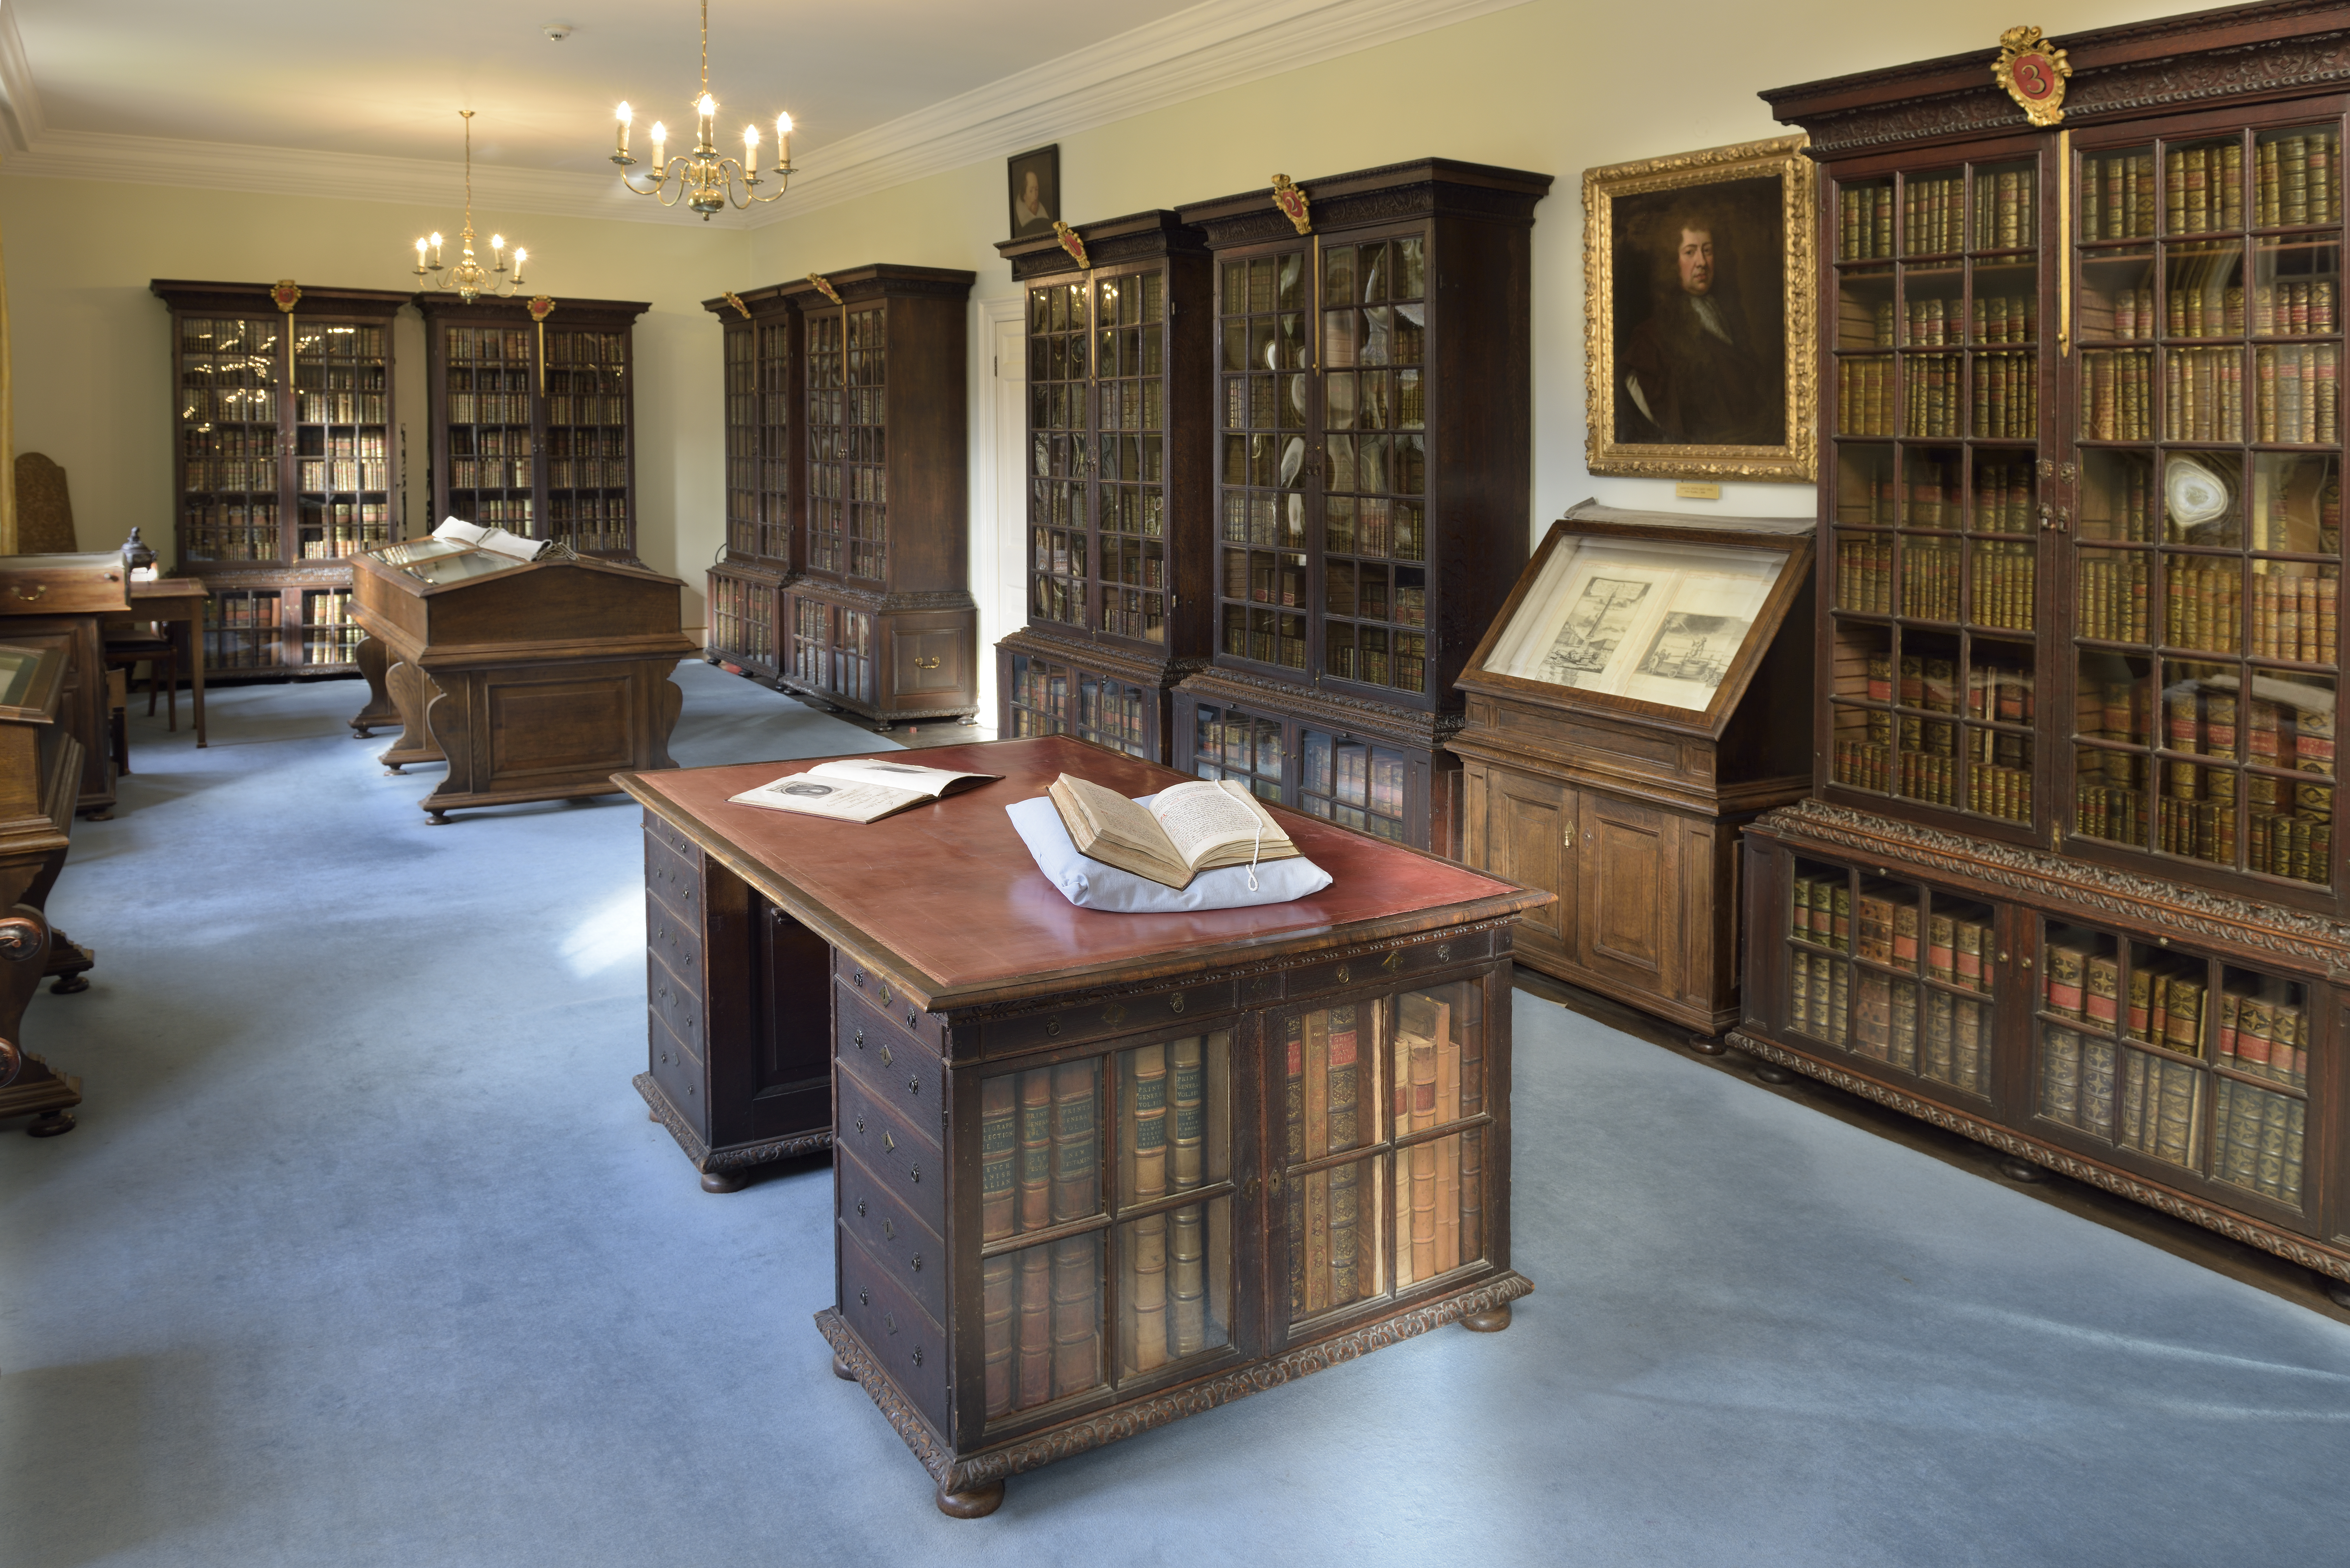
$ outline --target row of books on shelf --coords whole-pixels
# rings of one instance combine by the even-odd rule
[[[2250,614],[2247,618],[2244,574],[2238,560],[2167,556],[2164,566],[2165,641],[2172,647],[2321,663],[2332,663],[2338,635],[2338,578],[2282,571],[2252,573]],[[2107,574],[2104,585],[2110,589],[2126,580],[2133,610],[2143,595],[2144,560],[2132,560],[2128,570]],[[2085,593],[2094,579],[2084,572]]]
[[[1989,1005],[1927,988],[1911,981],[1863,971],[1856,975],[1849,966],[1826,955],[1793,950],[1788,1000],[1793,1028],[1874,1061],[1977,1095],[1988,1094],[1991,1015]]]
[[[2231,348],[2210,349],[2173,349],[2165,354],[2164,440],[2173,441],[2241,441],[2244,428],[2243,370],[2241,351]]]
[[[181,346],[183,356],[215,354],[242,358],[275,355],[280,345],[279,320],[275,317],[216,317],[188,316],[181,319]],[[362,329],[380,333],[380,328]]]
[[[303,634],[301,657],[303,664],[309,666],[350,664],[356,661],[356,649],[366,635],[362,628],[355,625],[305,628]]]
[[[629,483],[629,463],[625,458],[573,458],[550,456],[546,461],[547,483],[554,488],[622,488]]]
[[[2331,444],[2338,441],[2338,347],[2332,345],[2259,347],[2253,352],[2253,419],[2247,424],[2243,391],[2245,367],[2240,349],[2166,349],[2164,440],[2238,441],[2249,438],[2263,444]],[[2154,436],[2152,350],[2085,350],[2082,355],[2084,435],[2103,441],[2152,441]]]
[[[2199,960],[2154,961],[2130,964],[2125,1009],[2120,961],[2108,939],[2065,939],[2047,943],[2043,1005],[2047,1012],[2106,1033],[2125,1033],[2128,1038],[2201,1058],[2209,984]],[[2274,981],[2225,983],[2218,999],[2216,1059],[2226,1066],[2297,1088],[2305,1086],[2310,1028],[2301,986]]]
[[[550,426],[577,428],[622,428],[628,421],[628,400],[622,395],[549,391],[545,400],[547,421]]]
[[[530,535],[533,517],[534,497],[526,493],[518,494],[452,493],[451,504],[452,513],[463,520],[485,527],[497,526],[517,534]]]
[[[525,390],[493,392],[451,392],[447,399],[447,423],[453,425],[529,426],[532,417],[529,393]]]
[[[1863,734],[1839,733],[1832,747],[1832,777],[1840,784],[2014,821],[2030,821],[2033,810],[2033,784],[2028,743],[2023,737],[1970,730],[1969,756],[1960,756],[1956,725],[1904,716],[1898,722],[1902,744],[1894,746],[1895,718],[1886,713],[1868,713]]]
[[[388,483],[388,463],[380,458],[305,458],[297,460],[297,485],[305,493],[383,491]]]
[[[1165,598],[1159,593],[1106,587],[1101,597],[1098,629],[1107,635],[1149,642],[1164,642],[1166,636]]]
[[[300,530],[300,555],[307,559],[344,558],[371,545],[388,542],[390,536],[389,507],[384,502],[338,502],[323,507],[305,507]]]
[[[2108,1038],[2084,1034],[2056,1023],[2042,1025],[2038,1092],[2041,1116],[2174,1165],[2191,1168],[2199,1157],[2205,1076],[2195,1065],[2119,1046]]]
[[[1840,499],[1837,520],[1843,524],[1956,530],[1963,526],[1983,533],[2029,534],[2034,531],[2032,459],[1981,452],[1975,457],[1972,497],[1964,497],[1953,463],[1912,452],[1899,479],[1892,476],[1889,461],[1878,453],[1846,453],[1846,479]]]
[[[280,467],[275,456],[256,458],[190,457],[183,462],[183,486],[187,493],[200,493],[275,492],[279,485]]]
[[[986,1080],[982,1085],[982,1233],[984,1243],[1098,1213],[1100,1143],[1097,1115],[1098,1062],[1090,1059]],[[1100,1232],[1094,1231],[985,1259],[982,1264],[983,1370],[987,1413],[993,1417],[1036,1406],[1095,1386],[1102,1380],[1100,1304]]]
[[[460,489],[497,488],[527,489],[534,483],[533,460],[528,457],[452,457],[449,459],[449,485]]]
[[[1407,764],[1401,753],[1358,741],[1336,741],[1315,732],[1307,732],[1302,746],[1300,788],[1303,794],[1327,797],[1338,805],[1367,810],[1379,815],[1399,819],[1405,811]]]
[[[2030,440],[2037,436],[2037,358],[2028,353],[1992,351],[1973,356],[1970,433],[1978,439]],[[1913,439],[1958,439],[1969,400],[1962,385],[1966,358],[1954,353],[1915,356],[1908,360],[1899,432]],[[1893,360],[1838,359],[1838,426],[1846,435],[1893,435]]]
[[[1899,613],[1913,618],[1946,621],[1969,620],[1972,625],[2028,630],[2033,627],[2036,595],[2036,556],[2030,541],[1978,541],[1965,553],[1958,544],[1912,539],[1904,542]],[[1840,558],[1854,573],[1858,599],[1868,605],[1881,604],[1889,595],[1893,551],[1890,540],[1882,537],[1840,545]],[[1961,615],[1961,563],[1970,554],[1972,599]]]
[[[2036,170],[2023,167],[1977,171],[1973,178],[1972,234],[1967,232],[1966,179],[1959,174],[1905,180],[1899,205],[1904,254],[1940,254],[1967,249],[2013,249],[2033,245],[2036,234]],[[1895,255],[1893,190],[1889,182],[1874,185],[1850,185],[1838,188],[1839,256],[1844,259],[1882,259]]]
[[[1857,901],[1858,921],[1852,919],[1856,904],[1848,879],[1840,875],[1797,876],[1793,888],[1791,930],[1796,941],[1894,967],[1915,968],[1922,954],[1918,943],[1922,922],[1924,971],[1933,979],[1986,993],[1992,990],[1990,961],[1996,948],[1990,919],[1929,909],[1921,917],[1918,891],[1908,888],[1864,889]]]
[[[879,428],[887,424],[887,389],[879,384],[819,390],[812,379],[805,419],[811,428],[836,431],[847,427]]]
[[[2302,1206],[2305,1156],[2307,1102],[2223,1077],[2217,1080],[2210,1175],[2219,1179],[2295,1208]]]
[[[1287,1204],[1291,1317],[1297,1320],[1376,1293],[1378,1193],[1374,1175],[1364,1194],[1366,1169],[1359,1162],[1289,1179]],[[1360,1102],[1367,1074],[1357,1017],[1373,1010],[1348,1005],[1291,1017],[1285,1026],[1284,1158],[1289,1167],[1358,1147],[1378,1137],[1377,1114],[1364,1115]],[[1360,1245],[1365,1208],[1371,1210],[1372,1256],[1365,1258]]]
[[[338,426],[378,425],[384,423],[386,404],[381,393],[300,391],[296,397],[296,419],[298,423]]]
[[[2167,294],[2167,310],[2158,312],[2152,286],[2117,289],[2108,296],[2092,292],[2083,297],[2080,322],[2082,337],[2095,338],[2214,337],[2257,337],[2328,336],[2335,331],[2336,283],[2330,278],[2258,284],[2248,293],[2251,312],[2247,319],[2248,290],[2238,285],[2210,286],[2175,277]],[[2232,268],[2236,258],[2232,250],[2219,264]]]
[[[217,378],[205,378],[205,385],[183,388],[179,396],[179,411],[183,432],[218,433],[223,426],[251,425],[275,426],[280,414],[274,382],[265,377],[255,377],[249,386],[211,385]]]
[[[1987,662],[1970,664],[1961,680],[1959,662],[1952,659],[1906,653],[1898,659],[1899,704],[1929,712],[1963,714],[1975,719],[2028,725],[2034,716],[2034,672],[2030,669]],[[1866,659],[1863,694],[1871,701],[1894,701],[1896,661],[1889,654],[1874,654]]]
[[[576,330],[550,331],[546,336],[546,361],[549,367],[588,367],[618,370],[625,358],[627,337],[619,332]]]
[[[1960,300],[1941,298],[1910,299],[1907,306],[1907,334],[1900,338],[1900,346],[1926,348],[1955,348],[1966,343],[1983,345],[2029,344],[2036,341],[2036,296],[2031,295],[1986,296],[1978,295],[1965,306],[1965,333],[1961,333]],[[1893,301],[1880,301],[1875,308],[1876,347],[1895,348],[1897,315]]]
[[[2266,698],[2243,699],[2237,691],[2182,680],[2165,690],[2161,701],[2164,723],[2162,743],[2170,752],[2331,775],[2335,752],[2332,690],[2312,691],[2294,701]],[[2081,721],[2082,733],[2122,744],[2147,746],[2152,719],[2150,688],[2143,681],[2106,681],[2086,689]],[[2097,753],[2119,759],[2129,753]]]
[[[532,350],[530,331],[525,328],[454,327],[448,329],[443,339],[447,358],[452,367],[503,362],[528,363]]]

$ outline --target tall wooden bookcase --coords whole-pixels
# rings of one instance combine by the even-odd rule
[[[2073,69],[2062,127],[2035,129],[1993,81],[1992,50],[1764,94],[1781,119],[1808,129],[1821,169],[1822,444],[1814,798],[1764,816],[1746,836],[1747,970],[1737,1045],[2007,1150],[2018,1176],[2047,1166],[2303,1262],[2350,1297],[2350,937],[2333,751],[2342,715],[2339,614],[2344,111],[2350,107],[2331,62],[2350,44],[2350,7],[2268,4],[2060,37]]]
[[[1051,234],[999,244],[1025,289],[1028,395],[1026,502],[1027,624],[997,645],[1000,710],[1007,737],[1066,733],[1159,763],[1171,756],[1174,685],[1206,666],[1213,626],[1213,268],[1203,237],[1168,212],[1149,212],[1081,228],[1076,252]]]
[[[581,555],[629,562],[636,560],[634,480],[632,328],[646,303],[560,298],[536,318],[536,300],[480,298],[467,305],[452,293],[414,295],[426,324],[433,514],[563,544]]]
[[[709,572],[708,656],[772,682],[783,673],[778,640],[780,592],[802,556],[795,552],[800,487],[795,481],[804,389],[798,374],[802,322],[786,286],[772,286],[740,296],[723,296],[702,303],[722,322],[724,397],[726,540],[722,558]]]
[[[798,317],[798,436],[793,572],[779,596],[775,631],[781,684],[889,725],[905,720],[949,717],[969,722],[976,713],[977,610],[968,585],[968,294],[975,275],[964,270],[869,265],[784,286],[779,294]]]
[[[1176,763],[1206,777],[1243,779],[1263,796],[1412,846],[1451,854],[1456,848],[1458,763],[1442,750],[1461,712],[1454,680],[1528,557],[1531,460],[1530,258],[1533,211],[1552,182],[1550,176],[1434,159],[1297,183],[1304,215],[1293,219],[1270,188],[1183,207],[1179,217],[1204,232],[1216,264],[1215,638],[1212,668],[1183,681],[1175,716]]]
[[[211,587],[204,613],[205,661],[209,679],[350,672],[359,631],[348,617],[352,571],[344,559],[364,546],[396,539],[401,527],[400,442],[393,398],[392,319],[407,294],[302,286],[279,306],[281,285],[153,280],[150,288],[171,310],[178,568]]]

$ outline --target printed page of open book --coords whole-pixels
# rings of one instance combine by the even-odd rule
[[[1278,829],[1265,831],[1263,819],[1239,784],[1230,782],[1194,781],[1158,793],[1149,809],[1185,863],[1196,867],[1203,857],[1229,845],[1249,845],[1278,836]]]
[[[1592,540],[1555,551],[1486,662],[1486,670],[1523,679],[1700,711],[1709,706],[1784,564],[1783,555],[1663,543]]]

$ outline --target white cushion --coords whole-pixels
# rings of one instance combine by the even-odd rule
[[[1201,872],[1186,888],[1177,889],[1079,854],[1050,798],[1038,796],[1006,806],[1006,812],[1041,871],[1072,904],[1087,909],[1116,912],[1150,913],[1205,910],[1283,903],[1318,892],[1333,881],[1328,873],[1302,856],[1262,862],[1255,867],[1256,889],[1250,888],[1248,866],[1219,867]],[[1138,797],[1146,806],[1155,796]]]

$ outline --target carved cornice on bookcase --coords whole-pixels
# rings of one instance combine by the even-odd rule
[[[1076,226],[1087,247],[1091,271],[1180,254],[1204,254],[1208,250],[1201,232],[1183,223],[1172,211],[1158,210]],[[1080,271],[1077,261],[1054,235],[1044,235],[1000,243],[995,248],[1010,262],[1014,281]]]
[[[1148,1430],[1357,1358],[1366,1353],[1516,1301],[1534,1292],[1532,1283],[1515,1272],[1504,1272],[1466,1291],[1241,1367],[1117,1406],[1100,1415],[958,1460],[950,1446],[899,1392],[835,1307],[815,1314],[817,1329],[908,1447],[945,1491],[965,1491]]]
[[[2098,909],[2108,919],[2150,931],[2166,927],[2207,946],[2215,942],[2289,957],[2322,968],[2336,979],[2350,979],[2350,926],[2325,917],[2218,894],[2190,885],[2158,879],[2039,850],[1989,842],[1808,799],[1759,817],[1750,830],[1778,835],[1842,851],[1873,867],[1890,860],[1935,875],[1974,882],[2038,908]]]
[[[795,152],[790,196],[757,216],[729,211],[712,220],[718,228],[759,228],[940,172],[997,160],[1037,144],[1522,5],[1525,0],[1208,0],[837,141]],[[7,173],[333,198],[434,203],[445,200],[458,166],[440,161],[85,131],[41,131],[28,73],[24,101],[35,107],[30,136],[5,161]],[[484,206],[509,212],[669,223],[671,213],[628,197],[613,175],[481,166],[474,172]],[[5,42],[0,39],[0,90],[15,107]]]
[[[1080,663],[1091,670],[1142,686],[1169,686],[1211,667],[1204,658],[1160,659],[1125,647],[1087,638],[1081,628],[1070,628],[1066,636],[1050,626],[1023,626],[1007,634],[997,645],[1014,652]]]
[[[2049,40],[2067,50],[2074,69],[2064,104],[2068,128],[2214,101],[2251,99],[2350,82],[2350,16],[2338,0],[2286,0],[2282,4],[2246,6]],[[1992,81],[1991,66],[1999,51],[1987,49],[1885,71],[1762,92],[1779,119],[1810,131],[1809,155],[1823,161],[1934,140],[2033,129],[2022,109]],[[2261,31],[2313,18],[2330,18],[2336,26],[2282,38],[2258,36]]]
[[[1737,1050],[1805,1075],[1985,1145],[2208,1229],[2241,1243],[2257,1247],[2332,1278],[2350,1280],[2350,1258],[2320,1248],[2306,1238],[2257,1224],[2057,1148],[1783,1047],[1752,1031],[1752,1025],[1727,1033],[1725,1043]]]
[[[1517,171],[1441,159],[1425,159],[1299,182],[1312,202],[1314,227],[1317,233],[1442,213],[1532,224],[1534,208],[1550,188],[1550,178],[1532,179]],[[1296,237],[1295,224],[1274,202],[1272,186],[1190,204],[1179,211],[1183,222],[1197,225],[1218,249]]]

